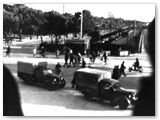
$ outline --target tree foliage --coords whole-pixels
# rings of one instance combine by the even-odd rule
[[[75,34],[80,33],[81,12],[77,12],[73,15],[68,13],[62,14],[59,13],[55,11],[43,12],[39,10],[33,9],[28,7],[23,4],[18,4],[10,5],[4,4],[3,7],[3,31],[7,33],[11,33],[15,34],[19,33],[20,38],[21,40],[21,34],[30,35],[36,34],[37,35],[53,35],[57,36],[64,35],[71,33]],[[108,30],[117,29],[126,26],[133,25],[135,21],[130,21],[124,20],[120,18],[116,19],[117,18],[106,18],[100,17],[102,18],[92,16],[90,11],[87,10],[83,10],[83,33],[86,34],[90,34],[93,38],[95,42],[99,37],[99,35],[100,31],[104,30]],[[143,23],[138,22],[141,24]]]

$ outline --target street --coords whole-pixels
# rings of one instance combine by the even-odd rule
[[[48,58],[34,58],[32,52],[33,46],[29,44],[22,44],[17,45],[13,44],[11,53],[11,57],[5,57],[5,53],[4,51],[3,58],[3,63],[10,69],[18,84],[20,92],[21,100],[23,111],[25,116],[132,116],[133,106],[129,106],[128,110],[120,110],[117,106],[115,107],[111,106],[107,101],[102,102],[97,100],[89,101],[85,100],[82,94],[71,87],[71,81],[73,77],[73,73],[78,68],[62,68],[63,73],[66,80],[66,86],[62,89],[53,91],[49,91],[45,89],[38,86],[29,85],[25,84],[22,80],[17,77],[17,61],[48,61],[48,66],[52,68],[58,61],[62,66],[64,63],[64,56],[62,55],[57,59],[53,53],[49,53]],[[142,54],[136,54],[134,55],[117,57],[113,56],[109,56],[110,64],[106,65],[99,62],[101,61],[97,58],[94,65],[93,63],[91,66],[97,68],[102,68],[112,72],[115,65],[121,65],[122,61],[125,61],[126,70],[125,70],[127,77],[122,76],[119,81],[123,87],[136,91],[138,91],[139,87],[140,78],[145,76],[149,76],[152,72],[152,68],[150,64],[149,59],[146,53]],[[134,71],[129,73],[128,69],[134,62],[136,57],[138,57],[140,61],[140,65],[143,66],[143,72],[141,73]],[[85,56],[84,57],[87,64],[89,63],[89,59]],[[3,50],[5,51],[5,45]]]

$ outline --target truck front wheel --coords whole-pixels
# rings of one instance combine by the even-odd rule
[[[118,105],[120,109],[124,109],[123,110],[128,108],[129,104],[129,100],[127,98],[123,97],[118,100]]]
[[[32,78],[26,75],[24,75],[23,78],[24,82],[28,84],[32,83],[31,82],[31,80]]]
[[[66,86],[66,82],[67,81],[63,80],[60,85],[60,88],[64,88],[65,84]]]
[[[88,91],[84,91],[83,93],[86,100],[91,101],[93,98],[91,95],[90,96]]]
[[[57,89],[57,87],[52,84],[53,83],[48,82],[46,83],[44,84],[46,85],[44,85],[46,89],[50,90],[49,91]]]

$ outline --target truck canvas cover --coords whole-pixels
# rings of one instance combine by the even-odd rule
[[[87,87],[95,89],[97,89],[97,86],[100,81],[104,79],[110,79],[111,77],[111,73],[107,71],[95,69],[85,68],[81,68],[83,69],[80,69],[75,72],[76,80],[76,84],[80,86]]]
[[[32,75],[34,72],[35,68],[37,68],[39,66],[43,67],[47,67],[47,62],[26,62],[18,61],[17,66],[18,64],[18,72],[24,73]]]

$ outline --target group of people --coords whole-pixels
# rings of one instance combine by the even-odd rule
[[[73,64],[73,67],[79,67],[80,63],[82,63],[82,67],[85,67],[86,65],[86,61],[85,63],[84,57],[83,59],[80,53],[81,52],[73,52],[73,50],[69,48],[68,47],[65,51],[64,56],[65,63],[64,63],[63,67],[68,66],[66,67],[71,67]]]
[[[106,66],[107,62],[108,53],[102,49],[99,51],[97,51],[97,54],[95,51],[91,51],[87,54],[89,54],[89,58],[92,63],[95,63],[96,57],[100,57],[100,60],[103,64],[103,61]]]
[[[108,54],[106,51],[101,50],[100,55],[100,59],[102,63],[104,60],[105,65],[106,65]]]
[[[39,53],[37,54],[39,54],[43,57],[45,57],[45,55],[46,49],[42,46]],[[33,49],[33,57],[36,57],[37,53],[37,49],[36,45]]]
[[[112,78],[117,79],[118,79],[122,76],[120,75],[124,75],[126,78],[125,69],[126,69],[125,64],[124,66],[125,61],[123,61],[120,68],[119,67],[118,65],[114,67],[112,74]],[[139,69],[139,61],[137,57],[135,62],[134,62],[132,66],[133,66],[135,71]]]

